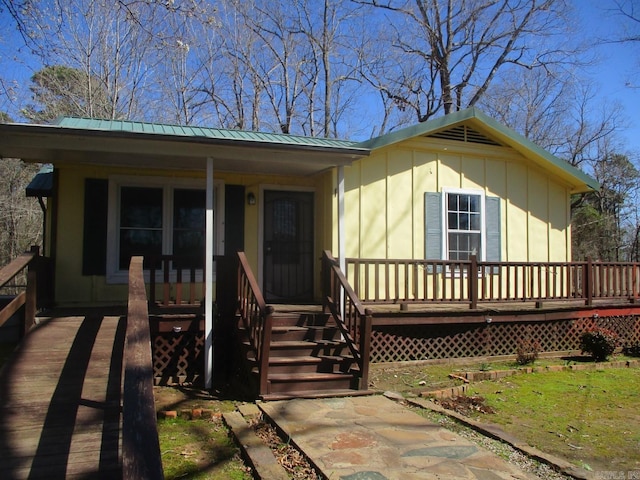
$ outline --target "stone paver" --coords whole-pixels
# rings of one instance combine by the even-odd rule
[[[259,406],[292,440],[328,478],[346,480],[395,480],[428,479],[509,480],[538,478],[518,469],[494,454],[422,417],[391,400],[380,396],[321,399],[301,399],[263,403]]]

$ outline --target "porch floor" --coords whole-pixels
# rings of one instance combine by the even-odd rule
[[[54,316],[39,317],[39,324],[23,341],[0,371],[0,470],[4,479],[71,478],[121,478],[121,435],[122,363],[126,324],[124,309],[92,309],[72,311],[56,311]]]

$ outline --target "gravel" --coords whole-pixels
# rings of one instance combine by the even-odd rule
[[[508,444],[485,436],[475,430],[464,425],[445,415],[435,412],[417,407],[411,409],[424,417],[457,434],[479,445],[504,459],[526,472],[545,480],[574,480],[574,477],[559,472],[547,464],[531,458]]]

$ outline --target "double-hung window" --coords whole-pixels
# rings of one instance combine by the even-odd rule
[[[471,256],[482,257],[483,235],[483,209],[484,196],[480,194],[457,192],[446,192],[446,237],[448,260],[469,260]]]
[[[486,195],[483,190],[443,188],[442,192],[425,192],[425,258],[438,260],[467,261],[474,254],[479,261],[500,261],[501,251],[501,241],[500,198]]]
[[[205,252],[205,232],[206,190],[202,181],[170,178],[150,178],[142,180],[130,177],[115,177],[110,180],[109,191],[109,232],[112,232],[107,247],[107,281],[117,283],[126,281],[130,258],[137,255],[145,256],[145,269],[149,268],[151,259],[164,255],[171,255],[175,256],[174,267],[203,269]],[[219,184],[215,186],[214,199],[214,232],[215,252],[220,253],[222,241],[222,219],[215,213],[222,209],[220,196],[222,189]]]

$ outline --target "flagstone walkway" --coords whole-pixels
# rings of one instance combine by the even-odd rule
[[[532,479],[538,478],[522,471],[494,454],[407,409],[390,399],[380,396],[320,399],[304,399],[262,403],[258,405],[310,459],[327,478],[345,480],[427,480],[432,479],[499,480]]]

